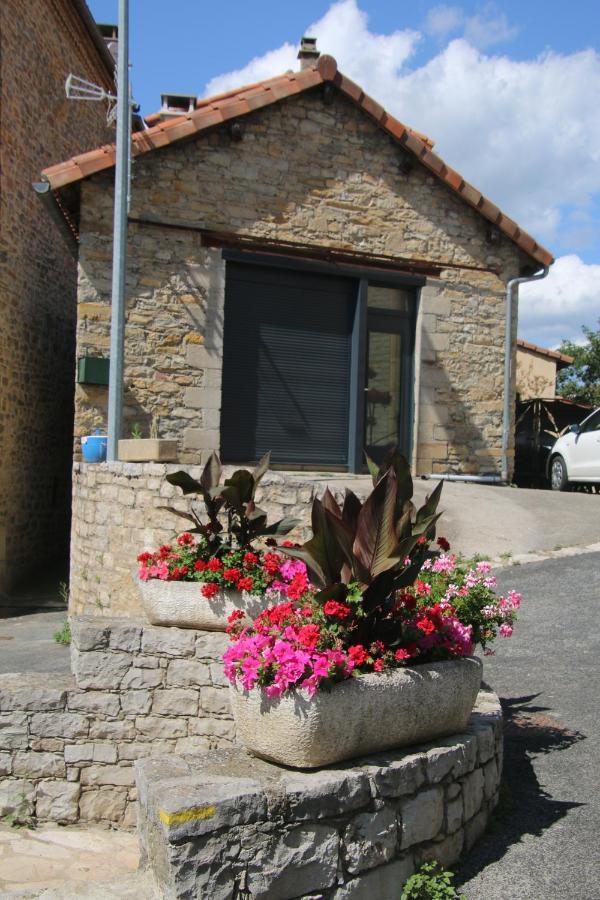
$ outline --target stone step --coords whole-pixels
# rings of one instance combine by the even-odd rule
[[[497,696],[486,690],[482,691],[465,733],[401,751],[392,751],[310,772],[290,770],[255,758],[242,749],[219,750],[207,755],[172,756],[140,761],[135,765],[139,801],[138,824],[143,858],[147,858],[163,896],[172,900],[194,897],[198,900],[225,900],[233,896],[287,900],[304,897],[342,900],[361,897],[398,898],[402,884],[423,861],[434,859],[449,867],[480,836],[497,801],[502,763],[502,714]]]

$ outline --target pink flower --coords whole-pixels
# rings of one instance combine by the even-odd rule
[[[502,637],[509,637],[513,634],[513,630],[512,626],[504,622],[499,628],[499,632]]]

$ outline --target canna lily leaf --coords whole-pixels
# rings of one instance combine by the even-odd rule
[[[169,483],[180,488],[185,496],[192,493],[201,494],[205,492],[202,484],[191,477],[187,472],[181,470],[174,473],[167,474],[166,479]]]
[[[213,450],[205,466],[200,479],[200,483],[204,491],[208,493],[219,486],[222,470],[221,462],[217,452]]]
[[[396,490],[397,482],[394,470],[390,469],[377,484],[363,505],[358,517],[356,535],[353,546],[354,555],[364,567],[374,577],[389,568],[395,563],[390,563],[390,556],[396,544],[396,537],[394,525],[394,515],[396,503]]]
[[[323,507],[336,517],[341,519],[342,515],[342,511],[336,499],[328,487],[327,487],[321,500]]]
[[[260,481],[269,469],[271,456],[271,451],[268,451],[259,462],[253,471],[252,475],[254,482],[252,495],[254,498],[254,493]]]

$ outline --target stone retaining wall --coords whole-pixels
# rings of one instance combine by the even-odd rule
[[[72,677],[46,674],[0,675],[0,815],[26,822],[30,817],[64,823],[105,820],[129,827],[135,823],[134,760],[144,757],[231,747],[235,734],[220,657],[228,640],[224,634],[152,626],[128,619],[72,618]]]
[[[234,897],[309,900],[398,900],[403,883],[422,862],[434,859],[449,867],[480,837],[497,802],[502,768],[502,716],[498,698],[490,691],[481,691],[466,733],[401,752],[390,752],[312,772],[293,771],[252,758],[242,750],[217,751],[207,756],[145,760],[136,764],[136,781],[139,793],[139,829],[143,853],[153,872],[161,897],[227,900]]]
[[[186,511],[190,498],[182,498],[181,491],[165,481],[166,474],[182,468],[195,478],[200,478],[202,467],[145,463],[115,463],[97,464],[76,463],[74,467],[70,587],[70,612],[79,615],[84,614],[108,616],[142,616],[143,612],[136,582],[136,557],[143,550],[154,550],[185,528],[186,522],[160,508],[169,505]],[[304,476],[300,474],[269,472],[261,483],[257,499],[260,506],[268,512],[271,522],[286,515],[296,517],[308,525],[312,500],[316,493],[321,494],[329,483],[335,491],[336,477],[342,492],[344,481],[338,476]],[[362,497],[372,488],[371,479],[345,475],[345,481],[352,480],[352,488]],[[291,536],[301,537],[304,531],[300,528]]]

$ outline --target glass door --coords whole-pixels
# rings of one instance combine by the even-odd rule
[[[409,458],[410,452],[412,393],[412,332],[413,292],[404,288],[392,288],[369,285],[368,292],[364,420],[364,444],[366,452],[374,461],[380,462],[392,447],[397,447]]]

